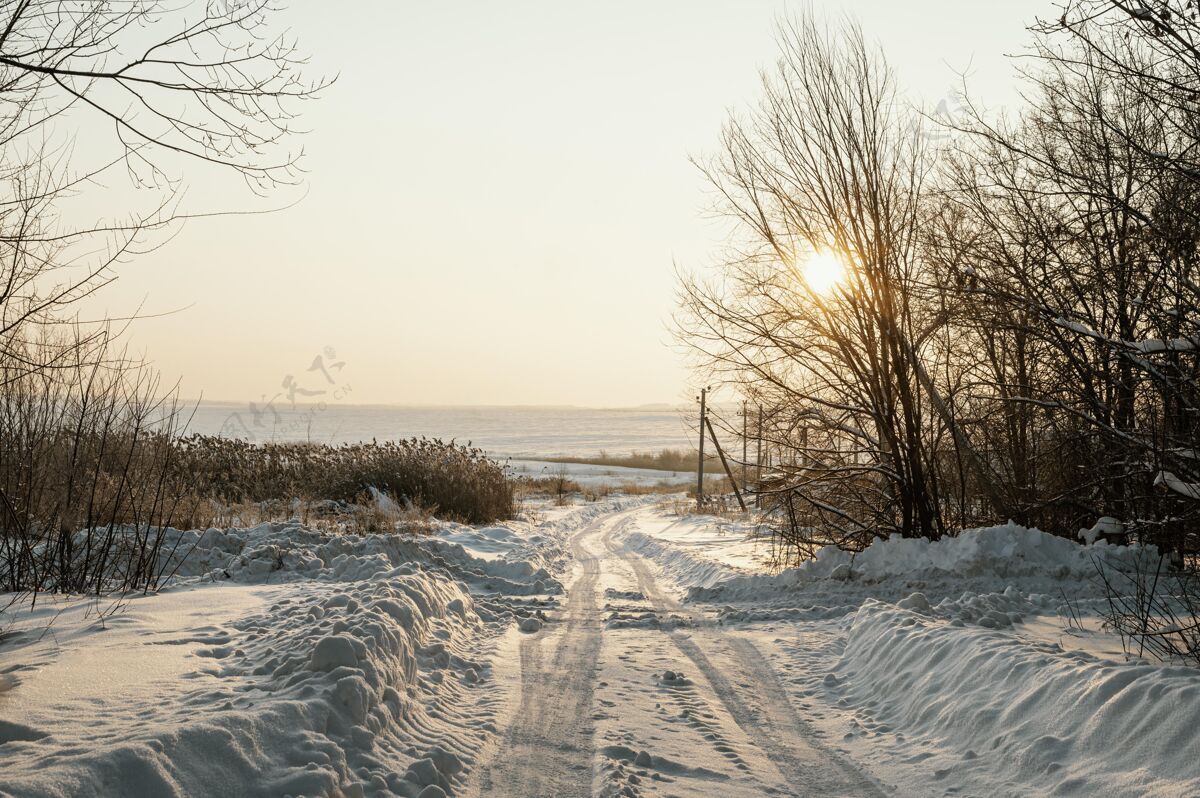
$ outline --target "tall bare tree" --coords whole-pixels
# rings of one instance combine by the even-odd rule
[[[1194,8],[1177,18],[1165,3],[1152,9],[1115,2],[1068,3],[1059,21],[1035,25],[1035,67],[1026,72],[1031,104],[1016,127],[1005,127],[974,118],[970,143],[957,160],[948,198],[971,219],[971,245],[952,244],[972,274],[971,289],[988,307],[1004,309],[986,334],[1019,343],[1023,359],[1036,352],[1038,376],[1011,394],[999,372],[991,385],[996,400],[1038,409],[1006,413],[1034,420],[1044,460],[1070,463],[1074,470],[1040,467],[1038,489],[1025,492],[1025,510],[1044,522],[1065,528],[1103,514],[1134,520],[1140,531],[1162,541],[1164,527],[1178,527],[1181,509],[1159,489],[1163,482],[1190,493],[1200,477],[1195,458],[1196,299],[1197,186],[1189,163],[1195,148],[1195,55],[1174,36],[1195,29]]]
[[[777,453],[774,492],[798,530],[818,526],[841,540],[867,542],[873,536],[894,533],[939,537],[946,529],[939,453],[947,446],[946,407],[931,407],[922,353],[939,323],[937,312],[921,301],[927,283],[917,236],[929,163],[919,118],[899,97],[890,68],[853,21],[830,27],[807,14],[780,27],[781,59],[762,78],[763,102],[747,115],[732,117],[725,127],[720,155],[700,165],[720,196],[720,211],[736,221],[737,231],[719,283],[686,280],[682,293],[681,336],[719,376],[773,408],[773,448]],[[839,259],[847,269],[842,282],[829,294],[818,292],[804,277],[804,261],[817,255]]]

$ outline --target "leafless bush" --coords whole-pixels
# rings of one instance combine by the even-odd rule
[[[37,594],[44,591],[99,594],[152,589],[165,577],[159,558],[163,528],[171,524],[186,478],[175,466],[174,436],[183,420],[172,397],[161,394],[156,376],[144,367],[108,353],[107,346],[81,348],[78,338],[45,341],[26,349],[31,358],[0,357],[0,471],[0,591]],[[48,357],[58,364],[55,368],[29,371],[26,361]]]
[[[562,498],[581,493],[583,489],[581,485],[573,480],[542,476],[521,476],[514,479],[514,492],[521,498],[551,498],[560,503]]]
[[[543,480],[548,484],[558,506],[565,505],[570,494],[579,492],[580,488],[579,484],[569,478],[567,469],[565,464]]]
[[[1180,662],[1200,667],[1200,574],[1195,569],[1177,570],[1171,569],[1164,555],[1152,556],[1148,554],[1130,566],[1121,567],[1094,561],[1108,601],[1108,608],[1104,615],[1105,624],[1119,634],[1126,654],[1143,657],[1148,654],[1160,660]]]
[[[435,510],[442,517],[473,523],[508,517],[513,512],[513,488],[504,468],[474,449],[429,439],[328,447],[310,444],[253,444],[237,440],[182,434],[188,418],[169,392],[162,392],[156,374],[103,345],[68,337],[26,346],[17,357],[0,356],[0,592],[36,595],[43,592],[104,594],[152,590],[170,575],[163,563],[178,563],[188,552],[163,551],[166,527],[206,527],[220,521],[245,522],[249,504],[258,520],[309,512],[312,502],[293,503],[298,496],[343,503],[333,525],[362,533],[420,527]],[[28,362],[55,362],[55,368],[28,369]]]
[[[513,509],[513,485],[502,465],[487,457],[481,450],[428,438],[331,446],[311,443],[252,443],[239,439],[191,435],[179,439],[174,464],[181,478],[186,475],[196,495],[228,504],[304,497],[364,504],[360,497],[371,488],[399,499],[403,504],[436,513],[439,517],[471,523],[481,523],[511,516]]]
[[[151,589],[161,582],[161,530],[180,512],[197,515],[211,498],[191,489],[191,474],[179,467],[178,433],[184,421],[170,391],[161,391],[155,373],[125,358],[113,343],[120,331],[103,322],[83,323],[77,305],[115,279],[117,266],[155,244],[152,236],[188,216],[180,207],[181,167],[188,164],[238,174],[257,192],[297,179],[299,151],[290,136],[298,105],[327,83],[302,79],[304,61],[291,38],[270,31],[278,6],[269,0],[172,4],[151,0],[110,3],[66,3],[55,0],[21,0],[0,5],[0,591],[100,593]],[[66,217],[67,200],[123,176],[149,200],[148,206],[109,212],[109,220],[89,223]],[[90,123],[87,148],[74,149],[68,121]]]

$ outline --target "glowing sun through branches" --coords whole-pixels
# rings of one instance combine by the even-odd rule
[[[819,250],[798,263],[800,273],[809,290],[815,294],[825,296],[832,294],[839,284],[843,282],[846,276],[846,265],[843,259],[833,252],[826,250]]]

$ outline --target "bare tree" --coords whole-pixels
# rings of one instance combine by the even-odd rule
[[[183,489],[172,463],[179,410],[152,372],[127,358],[114,341],[120,332],[110,323],[80,321],[77,304],[115,279],[118,265],[162,241],[155,234],[188,217],[179,204],[182,171],[189,166],[233,172],[258,193],[298,180],[300,154],[292,134],[299,103],[315,95],[328,81],[304,82],[303,60],[289,35],[272,33],[282,8],[269,0],[235,0],[172,4],[155,0],[86,3],[45,0],[0,0],[0,586],[7,590],[95,591],[145,589],[158,583],[157,548],[174,511],[174,496]],[[81,222],[67,216],[64,207],[75,195],[98,190],[99,180],[123,176],[152,198],[148,207],[131,208],[115,221]],[[76,147],[73,129],[87,129],[85,146]]]
[[[1072,29],[1088,32],[1067,49],[1056,47],[1046,31],[1036,44],[1037,68],[1026,73],[1032,103],[1017,125],[990,124],[977,114],[970,125],[970,141],[952,161],[945,191],[947,230],[935,247],[944,269],[958,275],[960,301],[972,310],[956,323],[965,331],[959,339],[989,353],[1001,342],[1010,357],[994,358],[972,377],[978,407],[998,406],[993,419],[1007,419],[1009,428],[986,431],[1022,500],[1019,515],[1061,530],[1090,524],[1098,514],[1134,520],[1141,533],[1163,542],[1166,527],[1178,527],[1181,512],[1175,500],[1161,496],[1156,484],[1195,484],[1195,340],[1196,185],[1161,153],[1187,151],[1188,133],[1169,121],[1171,100],[1162,96],[1154,53],[1130,44],[1118,26],[1091,21]],[[1122,53],[1122,69],[1114,68],[1113,52]]]
[[[783,27],[781,63],[763,78],[763,103],[726,126],[720,155],[702,164],[736,230],[718,281],[684,280],[680,333],[703,367],[767,409],[763,433],[772,510],[795,546],[829,541],[856,547],[888,532],[936,537],[973,523],[1014,518],[1069,535],[1106,514],[1127,520],[1140,536],[1180,548],[1200,501],[1200,360],[1199,195],[1191,164],[1196,138],[1195,52],[1186,45],[1196,22],[1190,5],[1186,22],[1156,6],[1151,20],[1131,5],[1097,2],[1070,3],[1058,24],[1038,25],[1032,65],[1025,74],[1029,107],[1013,122],[971,114],[953,151],[933,159],[914,115],[899,99],[887,66],[851,23],[832,31],[808,16]],[[806,283],[803,264],[816,252],[834,253],[848,268],[840,287],[824,294]]]
[[[290,135],[299,103],[315,95],[328,81],[306,82],[301,75],[304,62],[291,39],[270,29],[281,8],[266,0],[172,4],[149,0],[130,0],[114,3],[76,3],[59,0],[15,0],[0,3],[0,252],[0,352],[27,357],[29,351],[18,343],[27,324],[56,324],[73,304],[115,278],[114,265],[150,246],[147,236],[186,217],[178,204],[178,169],[191,160],[236,172],[258,192],[297,179],[300,153]],[[122,166],[138,186],[159,188],[150,208],[131,209],[124,220],[82,224],[62,219],[61,205]],[[79,154],[70,131],[80,125],[90,130],[86,155]],[[105,128],[111,147],[103,146]]]
[[[1146,158],[1153,158],[1192,183],[1200,182],[1200,11],[1193,0],[1069,0],[1060,6],[1061,15],[1054,19],[1038,21],[1032,29],[1039,34],[1037,56],[1057,69],[1084,70],[1100,74],[1143,98],[1142,111],[1149,116],[1128,127],[1117,117],[1102,120],[1109,134]],[[1161,147],[1139,135],[1145,121],[1161,129],[1170,146]]]
[[[780,27],[781,60],[763,79],[763,101],[750,114],[727,122],[720,155],[700,165],[720,195],[720,210],[737,222],[737,233],[717,284],[686,280],[682,292],[681,337],[699,353],[702,364],[770,409],[768,446],[776,455],[772,491],[798,533],[817,527],[832,538],[861,545],[880,534],[940,536],[947,528],[941,495],[940,451],[947,445],[946,406],[932,407],[923,383],[930,382],[921,354],[940,323],[937,312],[921,301],[927,281],[919,250],[918,231],[929,163],[919,119],[899,97],[890,69],[852,21],[830,29],[809,14]],[[847,267],[842,284],[826,295],[806,283],[803,262],[818,253],[830,253]]]
[[[108,123],[131,170],[141,178],[162,176],[159,160],[164,152],[172,152],[237,170],[256,186],[264,188],[295,177],[299,152],[290,148],[296,102],[312,97],[326,82],[305,82],[301,69],[305,62],[289,35],[272,31],[272,24],[283,8],[272,0],[228,0],[173,4],[156,0],[86,3],[57,0],[9,0],[0,5],[0,92],[9,110],[0,127],[8,142],[64,115],[88,124]]]

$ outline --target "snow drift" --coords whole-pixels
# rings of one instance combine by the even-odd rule
[[[1158,563],[1154,547],[1087,545],[1010,523],[972,530],[940,541],[894,538],[876,541],[858,555],[826,547],[811,561],[780,573],[748,572],[720,562],[721,552],[683,551],[671,541],[636,530],[626,534],[627,545],[651,558],[696,603],[720,601],[716,611],[723,623],[745,624],[738,631],[778,642],[802,704],[819,697],[828,733],[877,776],[903,794],[1174,796],[1200,794],[1200,768],[1191,752],[1200,740],[1200,671],[1183,667],[1063,649],[1102,634],[1095,610],[1105,603],[1097,568],[1128,570]],[[1067,601],[1094,631],[1073,633],[1061,618]]]
[[[1112,546],[1101,540],[1090,546],[1011,523],[969,530],[956,537],[932,541],[925,539],[905,539],[897,535],[874,541],[864,552],[852,553],[830,546],[820,549],[813,560],[777,574],[740,574],[730,570],[726,577],[690,584],[689,596],[694,599],[735,601],[766,598],[835,582],[871,587],[885,583],[952,582],[957,585],[975,585],[977,592],[1002,591],[1010,585],[1019,585],[1028,591],[1057,591],[1057,586],[1064,582],[1077,583],[1094,580],[1098,564],[1130,571],[1137,563],[1157,560],[1158,552],[1153,546]]]
[[[908,609],[868,599],[853,618],[842,657],[824,684],[837,700],[861,707],[872,724],[935,741],[947,752],[927,763],[932,783],[959,769],[975,769],[974,779],[991,779],[993,795],[1047,794],[1089,796],[1200,795],[1200,780],[1193,752],[1200,739],[1200,675],[1194,669],[1107,661],[1049,643],[1037,643],[978,627],[961,628]]]
[[[565,559],[561,547],[547,546],[543,536],[533,535],[533,541],[503,527],[473,528],[450,524],[436,535],[390,534],[352,535],[330,534],[306,528],[298,522],[264,523],[247,529],[192,531],[166,530],[161,556],[171,562],[165,569],[182,577],[198,577],[205,581],[231,581],[255,583],[275,583],[307,580],[328,582],[368,579],[403,563],[418,563],[454,574],[456,578],[486,590],[512,594],[561,592],[563,586],[547,569],[560,566]]]
[[[181,713],[174,716],[147,706],[81,745],[56,745],[57,729],[30,717],[24,741],[4,745],[2,789],[7,793],[32,796],[175,795],[362,795],[364,784],[399,795],[417,795],[430,783],[446,789],[461,768],[463,722],[435,719],[418,699],[422,680],[444,686],[426,693],[444,700],[478,682],[483,665],[462,655],[469,632],[483,623],[474,610],[471,597],[446,576],[402,565],[357,581],[308,594],[288,590],[262,613],[161,639],[133,627],[123,645],[175,645],[210,663],[191,678],[201,687],[155,698]],[[213,586],[190,591],[196,601],[214,603],[214,614],[220,615],[221,588]]]

